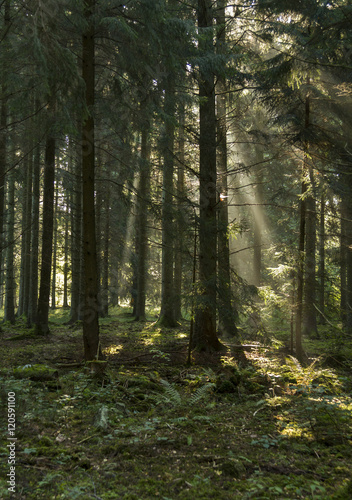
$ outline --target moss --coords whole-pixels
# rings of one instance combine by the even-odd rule
[[[48,366],[40,364],[35,364],[33,365],[26,365],[17,367],[13,370],[13,374],[15,378],[19,379],[28,378],[34,381],[48,381],[56,379],[58,376],[58,371]]]

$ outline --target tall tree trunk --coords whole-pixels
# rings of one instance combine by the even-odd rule
[[[228,185],[227,146],[227,123],[226,82],[223,76],[219,75],[217,79],[216,91],[217,91],[216,105],[217,123],[217,155],[218,185],[217,190],[220,194],[219,200],[218,219],[218,305],[219,331],[224,334],[233,336],[237,334],[237,328],[235,323],[236,317],[235,311],[232,302],[231,279],[230,256],[228,229],[229,220],[228,213]],[[223,54],[226,49],[226,28],[225,9],[227,2],[224,0],[217,0],[216,20],[217,28],[217,41],[216,48],[218,54]]]
[[[164,105],[165,117],[164,128],[162,140],[163,160],[163,178],[162,201],[162,279],[161,302],[161,308],[158,325],[168,327],[176,327],[177,323],[174,316],[174,285],[173,281],[174,271],[174,254],[173,250],[174,246],[173,207],[173,178],[174,162],[173,158],[174,154],[174,99],[175,99],[172,79],[175,75],[171,75],[167,80],[165,87],[165,107]]]
[[[73,142],[71,142],[71,147],[72,155],[75,159],[74,166],[71,174],[73,178],[73,182],[74,188],[70,198],[71,210],[71,267],[71,294],[70,315],[69,324],[73,324],[77,322],[80,316],[81,300],[81,283],[82,279],[81,266],[82,268],[81,259],[83,249],[82,240],[82,183],[81,160],[81,151],[77,150]]]
[[[56,285],[57,263],[57,252],[58,230],[58,196],[59,198],[58,182],[56,182],[55,191],[54,214],[53,242],[53,255],[52,270],[51,293],[51,307],[54,311],[56,308]]]
[[[102,265],[102,313],[103,317],[107,317],[109,314],[109,260],[110,238],[110,187],[108,182],[106,187],[106,191],[104,199],[105,214],[104,235],[104,251]]]
[[[316,213],[315,190],[315,183],[313,169],[309,164],[310,187],[306,201],[306,209],[305,260],[304,296],[303,319],[303,334],[312,337],[316,336],[318,334],[316,317],[317,313],[315,305],[316,297],[316,259],[315,255],[316,249]]]
[[[184,165],[185,161],[185,144],[184,129],[185,111],[184,104],[181,104],[180,114],[179,119],[178,154],[177,179],[177,217],[176,221],[177,231],[177,236],[175,244],[175,258],[174,281],[174,316],[176,321],[182,318],[182,303],[181,299],[182,295],[182,277],[183,255],[184,224],[183,211],[183,206],[185,195]]]
[[[346,246],[346,311],[346,326],[348,334],[352,334],[352,211],[351,202],[350,199],[346,206]]]
[[[15,180],[14,171],[12,170],[8,176],[8,203],[7,226],[7,237],[6,260],[6,265],[5,269],[6,273],[5,298],[5,303],[4,320],[14,324],[15,322],[15,289],[14,266],[14,239],[15,217]]]
[[[201,350],[219,350],[222,346],[218,339],[216,329],[216,280],[217,246],[217,217],[216,208],[217,202],[216,177],[216,126],[214,76],[213,72],[207,67],[210,62],[200,63],[199,76],[199,107],[200,129],[199,134],[200,174],[200,201],[199,224],[199,266],[200,294],[198,301],[192,343],[192,347]],[[213,24],[212,0],[198,0],[199,53],[201,57],[210,54],[213,50],[213,36],[209,29]]]
[[[8,105],[6,96],[7,90],[6,82],[1,85],[2,95],[0,117],[0,292],[2,292],[3,282],[3,275],[4,249],[5,244],[4,237],[4,215],[5,193],[5,178],[7,167],[7,135]],[[5,0],[4,9],[4,37],[2,41],[1,48],[4,55],[7,48],[7,43],[6,36],[11,23],[10,14],[10,0]]]
[[[83,327],[84,355],[86,361],[102,357],[99,336],[99,319],[97,254],[96,250],[95,203],[94,197],[95,183],[95,167],[94,116],[95,68],[95,42],[94,38],[95,32],[94,26],[95,0],[86,0],[84,9],[87,23],[87,28],[82,38],[82,75],[85,86],[85,102],[89,115],[83,120],[82,129],[82,174],[83,196],[83,238],[84,288]]]
[[[30,286],[30,271],[31,249],[31,242],[32,234],[31,230],[32,214],[32,187],[33,165],[33,156],[32,152],[33,146],[33,141],[32,136],[33,132],[29,129],[29,134],[31,138],[29,146],[30,148],[30,152],[28,161],[28,165],[26,187],[26,210],[25,223],[26,227],[25,232],[25,239],[24,274],[24,287],[23,312],[27,319],[27,324],[29,327],[29,318]],[[31,126],[34,126],[33,121]]]
[[[69,258],[68,260],[69,254],[69,214],[68,209],[66,209],[65,216],[65,231],[64,254],[64,266],[63,273],[64,277],[63,290],[63,308],[68,308],[68,280],[69,262]],[[67,197],[67,207],[69,204],[69,197]]]
[[[22,207],[21,214],[21,242],[20,263],[19,296],[17,314],[20,318],[25,312],[24,308],[25,302],[25,284],[26,262],[26,257],[27,229],[27,195],[28,175],[27,175],[29,163],[29,157],[30,156],[26,155],[23,161],[23,168],[24,176],[21,189],[21,203]]]
[[[33,190],[32,213],[32,229],[31,233],[32,237],[31,245],[30,268],[30,294],[29,292],[30,300],[29,307],[28,326],[37,322],[38,290],[39,248],[39,227],[40,205],[40,164],[41,148],[39,142],[34,150],[33,167]],[[40,108],[38,101],[36,104],[36,109]]]
[[[303,302],[304,278],[304,261],[305,239],[305,231],[306,209],[304,197],[306,190],[306,184],[304,180],[302,183],[300,206],[300,215],[299,238],[298,254],[297,275],[297,300],[296,323],[295,341],[296,347],[296,355],[298,359],[302,359],[303,355],[302,340],[302,324]]]
[[[263,231],[261,214],[262,214],[264,200],[263,187],[263,171],[260,164],[263,159],[263,154],[261,149],[257,155],[258,166],[255,172],[255,178],[256,182],[255,191],[255,200],[256,206],[253,207],[254,219],[254,245],[253,268],[253,284],[258,287],[261,285],[262,257],[262,231]]]
[[[323,190],[321,194],[320,205],[319,243],[319,269],[318,273],[319,277],[319,308],[320,312],[319,317],[319,324],[325,324],[325,260],[325,201],[325,196],[324,187],[322,187]]]
[[[304,278],[305,260],[304,256],[305,250],[306,222],[306,214],[307,210],[305,198],[306,198],[307,186],[305,178],[307,170],[308,152],[308,143],[306,140],[304,144],[302,175],[303,176],[302,183],[300,206],[300,219],[299,234],[298,257],[297,282],[297,303],[296,326],[296,357],[301,360],[304,355],[302,344],[302,324],[304,300]],[[306,130],[310,126],[310,100],[309,95],[306,95],[305,102],[305,121],[304,126]],[[307,83],[309,84],[310,80],[308,76]]]
[[[347,245],[346,241],[347,231],[347,213],[346,202],[345,197],[342,197],[340,204],[340,300],[341,320],[345,328],[347,324]]]
[[[43,193],[43,221],[42,244],[41,263],[40,284],[38,304],[36,329],[36,333],[42,335],[50,334],[48,320],[49,310],[50,288],[52,257],[53,234],[54,212],[54,192],[55,170],[55,139],[49,131],[46,141],[45,152],[44,182]]]
[[[137,262],[135,263],[136,275],[134,284],[137,288],[136,292],[135,309],[134,313],[136,320],[145,320],[146,316],[145,306],[146,296],[147,259],[148,244],[147,233],[147,198],[149,193],[150,179],[150,157],[149,134],[149,126],[145,125],[142,130],[141,143],[141,161],[138,191],[137,210],[137,223],[136,246],[136,258]]]

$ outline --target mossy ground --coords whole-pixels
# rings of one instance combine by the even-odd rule
[[[187,322],[174,329],[161,329],[151,322],[137,323],[122,309],[113,316],[101,320],[101,342],[107,362],[102,370],[92,371],[82,363],[83,348],[81,326],[65,327],[65,314],[61,311],[52,314],[51,333],[47,338],[31,336],[10,340],[26,331],[19,321],[17,326],[4,325],[1,342],[1,426],[3,439],[0,450],[1,471],[0,498],[33,499],[196,499],[352,499],[351,472],[352,468],[351,363],[346,357],[333,368],[322,363],[326,356],[303,367],[283,350],[259,345],[246,353],[228,345],[227,353],[195,354],[194,365],[187,367]],[[8,459],[7,436],[7,393],[16,392],[16,494],[11,496],[7,488]],[[15,378],[15,367],[42,364],[57,370],[59,376],[46,380],[31,378]],[[314,343],[309,342],[310,356],[314,357]],[[325,347],[319,339],[319,355]]]

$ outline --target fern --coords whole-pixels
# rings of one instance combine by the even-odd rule
[[[165,394],[161,395],[166,403],[171,403],[175,406],[182,404],[182,400],[180,395],[176,388],[167,381],[165,380],[161,380],[161,384],[163,385]]]
[[[189,400],[189,405],[193,406],[208,396],[210,390],[214,388],[215,388],[215,384],[211,383],[208,383],[203,386],[198,388],[192,395]]]
[[[175,386],[171,384],[165,380],[161,380],[161,384],[163,385],[164,389],[164,394],[159,394],[152,397],[156,402],[156,404],[170,404],[174,406],[186,405],[193,406],[198,403],[202,400],[206,398],[209,393],[210,389],[214,388],[216,384],[208,383],[201,387],[200,387],[188,398],[183,399],[178,391]]]

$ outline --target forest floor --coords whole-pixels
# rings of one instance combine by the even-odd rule
[[[0,353],[1,434],[0,453],[0,498],[33,499],[130,499],[192,500],[197,499],[352,499],[351,471],[352,467],[352,357],[346,356],[346,350],[337,351],[335,339],[306,342],[305,346],[310,358],[304,367],[276,340],[263,342],[244,339],[248,347],[241,349],[231,340],[226,343],[228,350],[220,354],[195,356],[191,366],[186,366],[189,323],[172,330],[158,328],[154,322],[138,323],[133,321],[127,310],[122,308],[110,317],[101,320],[101,343],[107,362],[93,363],[88,368],[83,362],[82,328],[77,324],[74,328],[63,325],[68,313],[61,310],[51,313],[51,334],[47,337],[36,337],[22,325],[2,325]],[[8,427],[8,393],[15,393],[16,424],[15,435],[15,494],[9,492],[10,455]]]

